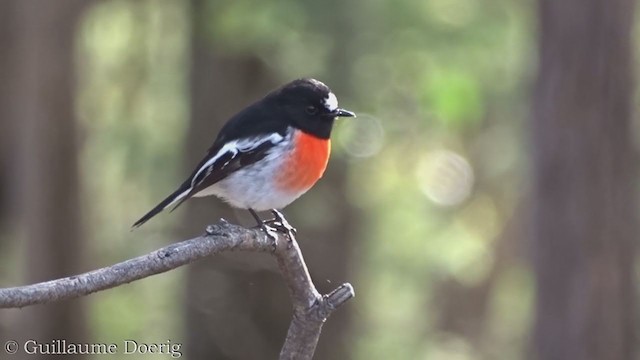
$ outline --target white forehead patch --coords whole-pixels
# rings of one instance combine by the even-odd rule
[[[338,107],[338,102],[336,96],[331,92],[330,92],[324,101],[324,105],[330,112],[335,111]]]

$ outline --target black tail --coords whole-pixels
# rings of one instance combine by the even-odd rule
[[[177,203],[176,207],[180,205],[189,195],[190,186],[190,182],[187,181],[181,185],[178,189],[166,198],[155,207],[146,214],[132,225],[132,228],[136,228],[142,225],[150,219],[178,200],[183,200]]]

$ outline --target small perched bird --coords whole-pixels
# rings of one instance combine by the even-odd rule
[[[180,187],[135,223],[133,227],[138,227],[163,210],[170,207],[176,208],[189,198],[215,195],[237,208],[247,209],[262,228],[267,231],[265,224],[255,211],[271,210],[282,225],[286,222],[278,210],[288,205],[310,189],[323,176],[330,154],[330,136],[336,117],[355,117],[355,113],[339,108],[336,97],[325,84],[314,79],[297,79],[273,91],[260,100],[250,105],[231,118],[223,127],[204,157]]]

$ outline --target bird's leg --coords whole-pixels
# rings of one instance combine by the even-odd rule
[[[281,212],[276,209],[272,209],[271,211],[275,218],[270,220],[264,221],[278,230],[287,234],[291,240],[294,238],[297,232],[296,228],[295,228],[289,223]]]
[[[259,227],[261,227],[265,224],[264,223],[260,217],[258,215],[253,209],[249,208],[248,210],[252,216],[256,221]]]
[[[277,244],[277,236],[276,232],[279,230],[276,228],[271,228],[268,223],[268,222],[262,220],[258,215],[253,209],[249,208],[248,210],[256,221],[258,225],[265,233],[268,237],[274,240],[274,251]]]

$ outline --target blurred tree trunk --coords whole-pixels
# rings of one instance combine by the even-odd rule
[[[9,114],[7,110],[9,105],[8,96],[10,92],[8,80],[10,76],[9,61],[9,56],[0,56],[0,127],[2,130],[0,132],[0,261],[4,261],[7,257],[7,253],[6,249],[7,241],[13,228],[10,224],[9,218],[12,206],[10,197],[11,191],[10,185],[11,163],[11,158],[10,154],[12,147],[12,141],[15,137],[14,122],[9,120]],[[10,8],[9,3],[5,1],[0,1],[0,48],[5,49],[11,49],[13,44],[10,34],[10,16],[9,12]],[[0,312],[0,339],[10,338],[9,333],[8,318],[5,312]],[[0,272],[8,271],[7,267],[0,267]]]
[[[238,255],[228,254],[199,262],[189,267],[187,278],[187,292],[185,301],[187,309],[186,350],[190,359],[196,360],[219,359],[263,359],[276,358],[285,335],[289,320],[290,305],[286,288],[282,282],[274,262],[268,255],[243,253]],[[206,22],[210,20],[206,8],[207,0],[191,0],[192,12],[191,113],[191,123],[187,139],[186,156],[184,173],[188,172],[202,157],[223,124],[233,114],[274,87],[276,82],[269,78],[265,65],[258,59],[250,55],[225,56],[214,47],[212,35],[206,32]],[[253,227],[254,221],[246,216],[243,211],[235,211],[216,198],[190,200],[186,211],[185,232],[201,231],[206,224],[214,223],[221,217]]]
[[[10,71],[3,71],[3,81],[10,91],[3,91],[6,118],[16,126],[16,149],[11,153],[16,176],[15,181],[20,218],[20,232],[25,236],[24,283],[37,282],[73,274],[79,271],[82,244],[81,235],[80,200],[77,135],[73,101],[74,85],[74,52],[75,26],[84,3],[78,0],[40,1],[5,0],[3,6],[7,12],[4,16],[10,21],[8,39],[12,44],[11,48],[5,48],[3,64],[7,65]],[[25,308],[17,314],[16,324],[11,333],[25,339],[86,341],[86,329],[82,301],[78,300]],[[27,356],[31,360],[39,357]]]
[[[8,119],[7,108],[10,104],[8,98],[10,91],[8,84],[8,78],[10,75],[8,56],[0,56],[0,125],[2,129],[0,132],[0,248],[3,244],[5,238],[2,236],[7,229],[5,227],[9,206],[9,179],[8,179],[10,159],[9,153],[11,148],[10,142],[13,138],[14,130],[14,123]],[[8,49],[12,48],[12,40],[10,34],[10,16],[9,12],[10,8],[9,3],[5,1],[0,1],[0,48],[4,49]]]
[[[537,281],[537,313],[534,335],[534,355],[545,360],[635,359],[636,304],[633,268],[638,215],[635,202],[637,195],[634,185],[637,177],[631,132],[631,101],[633,93],[631,30],[634,8],[633,0],[539,0],[540,55],[539,70],[533,109],[534,183],[534,244]]]
[[[276,358],[285,335],[289,320],[290,301],[276,266],[269,255],[242,253],[238,254],[224,254],[189,266],[187,285],[187,346],[190,359],[259,359]],[[264,66],[259,60],[248,55],[224,57],[211,49],[211,41],[194,33],[192,72],[192,113],[187,146],[187,166],[194,166],[202,157],[223,124],[231,115],[271,88]],[[240,210],[234,210],[214,196],[202,199],[192,200],[188,206],[185,232],[201,231],[207,224],[215,223],[220,217],[252,227],[255,221]]]
[[[187,292],[187,346],[190,359],[276,359],[282,345],[291,316],[291,306],[287,290],[271,257],[259,254],[232,254],[191,265],[189,270]],[[251,54],[225,56],[217,50],[203,28],[206,21],[205,0],[191,0],[194,25],[192,49],[192,120],[187,142],[188,166],[192,166],[200,159],[222,125],[229,117],[279,84],[269,75],[267,67]],[[299,228],[301,245],[316,284],[321,291],[328,292],[346,278],[350,240],[356,227],[352,207],[346,203],[346,164],[334,158],[324,179],[307,195],[285,210],[292,223]],[[222,217],[251,226],[254,222],[245,211],[234,211],[217,199],[209,198],[195,201],[189,205],[187,225],[190,231],[198,230]],[[348,359],[345,335],[348,330],[348,313],[346,308],[333,315],[326,325],[316,352],[316,359]],[[348,80],[339,73],[334,80],[339,79],[338,88],[347,89]],[[322,215],[328,222],[319,222],[318,214],[314,210],[318,207],[329,212]],[[337,58],[343,49],[337,46]]]

